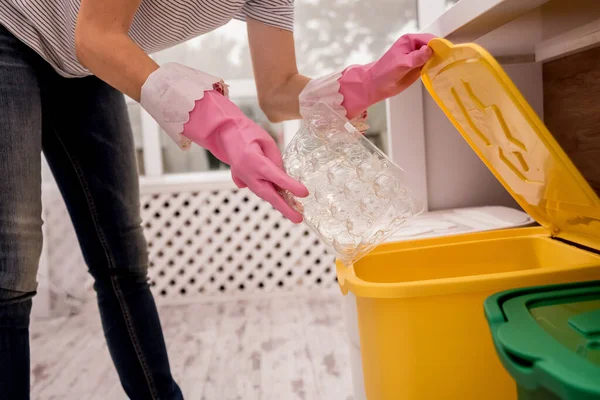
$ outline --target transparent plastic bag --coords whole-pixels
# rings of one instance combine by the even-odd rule
[[[284,165],[288,174],[305,185],[311,194],[306,198],[296,198],[288,192],[284,194],[288,202],[304,216],[304,221],[334,252],[339,260],[346,265],[351,265],[403,226],[406,220],[422,212],[422,203],[416,200],[405,183],[404,171],[361,134],[354,127],[345,117],[339,115],[324,103],[320,102],[313,107],[302,128],[294,137],[283,154]]]

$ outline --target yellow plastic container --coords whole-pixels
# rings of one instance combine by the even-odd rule
[[[491,399],[516,400],[516,384],[505,371],[496,355],[483,310],[484,300],[493,293],[513,288],[599,279],[600,273],[600,199],[581,175],[494,59],[484,50],[474,44],[454,45],[442,39],[435,39],[430,43],[435,57],[423,68],[422,79],[429,92],[466,140],[519,203],[542,226],[388,244],[383,245],[351,267],[337,266],[338,280],[343,294],[351,292],[356,296],[365,388],[368,400]]]

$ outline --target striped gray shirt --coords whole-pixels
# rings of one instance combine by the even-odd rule
[[[168,48],[213,30],[225,24],[234,18],[244,20],[248,17],[271,26],[287,30],[293,30],[294,8],[294,0],[142,0],[131,27],[129,35],[143,50],[149,54]],[[81,0],[0,0],[0,24],[49,62],[60,75],[67,77],[80,77],[92,74],[78,62],[75,54],[74,35],[77,16]]]

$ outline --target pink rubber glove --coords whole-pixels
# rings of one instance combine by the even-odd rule
[[[340,86],[340,92],[344,97],[343,105],[347,112],[347,117],[351,119],[358,115],[372,105],[400,93],[414,83],[419,77],[421,68],[431,57],[433,52],[426,44],[435,36],[427,34],[407,34],[398,39],[386,53],[376,62],[362,66],[352,66],[346,69],[339,80]]]
[[[342,72],[311,81],[300,95],[301,114],[305,115],[306,111],[318,101],[323,101],[329,105],[335,110],[343,114],[350,120],[354,119],[359,116],[372,105],[400,93],[414,83],[419,77],[421,68],[432,56],[432,50],[426,44],[436,36],[428,34],[406,34],[399,38],[392,46],[379,60],[369,64],[349,67]]]
[[[233,179],[239,188],[247,187],[261,198],[267,201],[287,218],[296,224],[302,222],[302,215],[291,208],[278,192],[277,188],[286,190],[299,197],[308,197],[308,190],[302,185],[287,175],[283,169],[283,164],[280,151],[272,137],[264,130],[243,114],[241,110],[227,98],[215,90],[205,92],[203,98],[195,101],[195,106],[189,114],[189,121],[184,125],[183,136],[211,152],[216,157],[230,166]]]
[[[232,176],[237,186],[241,188],[246,187],[271,204],[292,222],[298,223],[302,222],[302,216],[288,205],[278,192],[280,190],[288,191],[299,197],[305,197],[309,194],[307,189],[284,172],[282,159],[278,147],[269,134],[244,115],[241,110],[227,98],[227,86],[221,79],[206,73],[175,63],[167,63],[149,75],[141,90],[140,104],[158,123],[165,132],[180,148],[187,149],[194,142],[210,151],[218,158],[231,166]]]

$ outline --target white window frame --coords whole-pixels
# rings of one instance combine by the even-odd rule
[[[425,211],[428,210],[427,198],[428,200],[425,136],[425,127],[423,103],[424,99],[423,94],[424,88],[419,80],[412,86],[399,95],[386,101],[386,109],[388,132],[388,149],[390,157],[407,171],[407,183],[417,197],[424,200]],[[446,0],[417,0],[418,25],[420,29],[443,14],[446,10]]]

